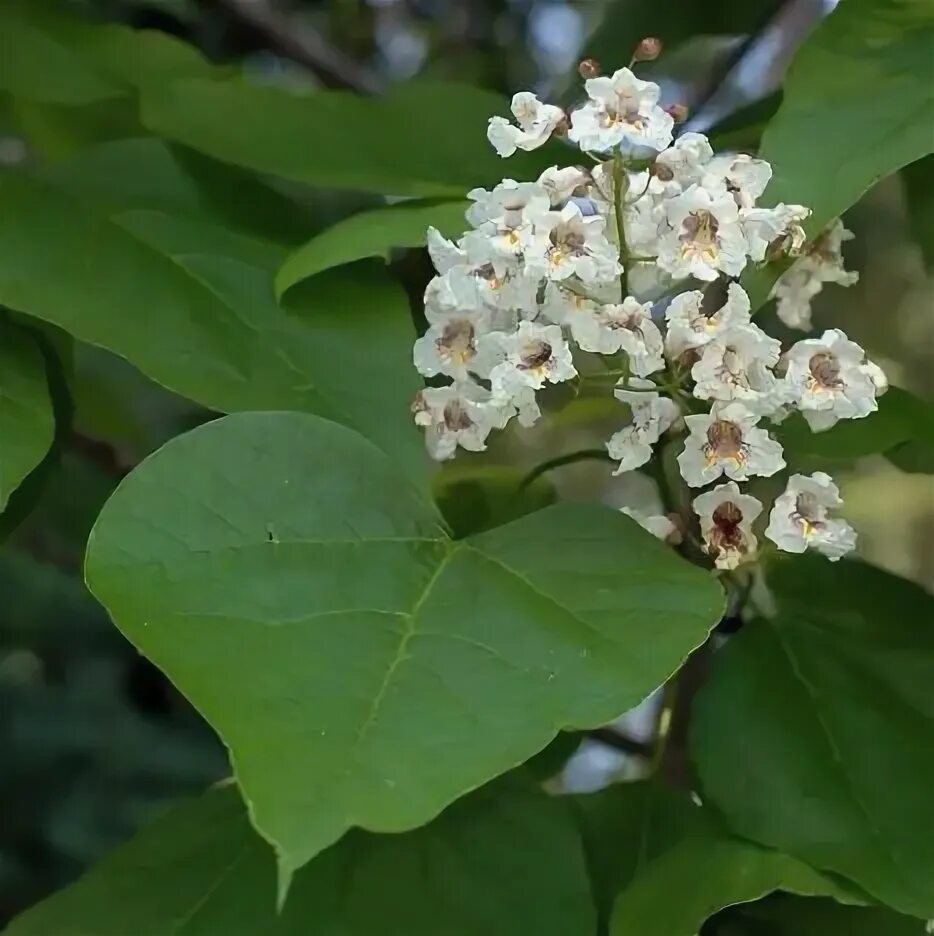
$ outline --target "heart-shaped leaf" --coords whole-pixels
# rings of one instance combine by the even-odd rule
[[[127,636],[173,679],[225,739],[257,828],[275,845],[286,877],[353,826],[397,832],[423,824],[458,796],[541,751],[560,728],[599,726],[631,707],[668,677],[718,620],[724,603],[718,584],[616,511],[592,506],[556,506],[456,543],[446,535],[436,510],[382,452],[350,430],[298,412],[232,415],[174,440],[131,473],[105,507],[89,540],[87,582]]]

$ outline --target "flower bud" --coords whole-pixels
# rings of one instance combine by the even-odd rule
[[[600,63],[594,58],[586,58],[579,63],[578,71],[582,78],[589,79],[601,76],[602,70]]]
[[[651,175],[663,182],[671,181],[674,177],[673,171],[669,166],[660,164],[656,162],[651,166],[650,171]]]
[[[667,113],[671,116],[676,124],[683,123],[687,118],[689,114],[689,110],[686,105],[677,103],[666,108]]]
[[[633,53],[632,62],[652,61],[658,58],[661,53],[663,48],[663,44],[661,40],[655,37],[647,37],[642,39]]]

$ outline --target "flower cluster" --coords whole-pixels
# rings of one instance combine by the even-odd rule
[[[449,383],[421,390],[413,409],[433,459],[453,458],[458,447],[481,452],[491,431],[504,428],[514,417],[526,428],[540,419],[539,394],[547,385],[588,380],[587,359],[604,355],[605,373],[620,375],[615,394],[628,413],[628,422],[606,442],[619,474],[646,466],[662,436],[683,437],[676,463],[688,488],[716,485],[693,499],[703,547],[718,567],[729,569],[754,556],[758,543],[752,527],[764,506],[736,483],[774,475],[785,467],[782,446],[768,430],[793,411],[800,412],[815,432],[874,411],[886,377],[842,331],[832,329],[784,349],[754,322],[749,298],[736,279],[746,268],[784,255],[797,258],[774,287],[782,319],[798,327],[809,326],[810,301],[827,281],[850,283],[856,275],[843,272],[839,246],[847,234],[838,221],[812,243],[806,243],[802,223],[810,212],[800,205],[757,206],[772,176],[768,162],[742,154],[715,154],[705,136],[687,131],[674,139],[675,119],[659,105],[659,88],[624,67],[608,78],[594,73],[590,62],[585,102],[569,114],[524,91],[513,98],[514,123],[494,116],[487,135],[500,156],[535,149],[557,134],[576,146],[593,165],[548,168],[535,182],[506,179],[491,190],[469,192],[468,230],[456,243],[429,229],[427,246],[438,273],[425,292],[426,333],[414,344],[414,364],[426,378],[448,377]],[[842,502],[830,477],[818,472],[811,476],[793,475],[769,515],[765,535],[783,550],[800,552],[811,546],[835,560],[853,548],[856,536],[846,522],[829,515]],[[669,519],[630,514],[648,529],[669,540],[675,532]]]

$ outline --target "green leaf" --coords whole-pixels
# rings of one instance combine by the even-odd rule
[[[618,512],[598,507],[559,505],[464,541],[448,539],[435,509],[388,458],[364,439],[345,428],[300,413],[232,415],[174,440],[131,473],[104,509],[88,543],[87,576],[90,587],[131,641],[167,673],[225,739],[256,825],[276,847],[285,877],[355,825],[376,831],[401,831],[424,823],[457,797],[543,749],[561,728],[598,726],[625,711],[665,680],[719,620],[724,598],[714,578],[685,562]]]
[[[610,931],[611,936],[695,936],[706,919],[728,906],[755,901],[777,890],[806,895],[835,895],[851,900],[847,892],[839,888],[829,879],[795,858],[729,836],[711,829],[704,834],[691,834],[643,866],[615,903]]]
[[[598,933],[606,933],[616,896],[632,882],[646,863],[676,845],[688,832],[702,829],[709,817],[686,796],[666,788],[655,782],[616,783],[598,792],[571,797],[582,832],[588,867],[598,912]]]
[[[271,275],[281,260],[280,250],[199,221],[153,210],[111,211],[88,206],[50,185],[16,174],[0,180],[0,303],[58,325],[76,337],[119,354],[157,382],[209,408],[222,411],[267,408],[307,410],[357,428],[418,472],[425,473],[422,441],[410,422],[409,404],[420,383],[410,364],[412,328],[404,292],[374,272],[325,273],[291,295],[287,311],[276,305]]]
[[[253,833],[233,785],[182,805],[149,826],[75,884],[14,920],[5,936],[303,936],[313,933],[322,936],[511,936],[524,931],[541,936],[584,936],[593,932],[594,922],[579,839],[562,801],[501,786],[483,790],[450,808],[430,826],[402,836],[352,834],[297,875],[282,915],[275,911],[275,865],[268,847]]]
[[[692,747],[704,790],[737,833],[795,855],[816,867],[842,874],[885,903],[907,914],[934,917],[934,798],[934,753],[930,733],[934,717],[934,599],[918,586],[862,563],[846,561],[834,565],[811,557],[773,562],[768,572],[780,615],[748,624],[715,658],[710,678],[695,705]]]
[[[45,361],[36,340],[22,328],[4,320],[0,322],[0,511],[5,508],[12,493],[42,461],[52,444],[55,432],[55,420],[47,381]]]
[[[893,386],[878,402],[878,411],[862,419],[842,420],[829,430],[813,433],[801,415],[792,416],[774,431],[776,436],[792,454],[815,456],[830,459],[850,459],[888,451],[916,435],[919,427],[918,419],[925,406],[916,396]]]
[[[41,102],[71,105],[83,105],[121,97],[122,89],[102,75],[73,48],[21,18],[15,7],[0,10],[0,89],[14,96]]]
[[[887,458],[904,472],[934,474],[934,405],[915,399],[911,411],[912,431],[906,437],[906,441],[886,452]]]
[[[829,900],[810,898],[790,899],[785,898],[769,901],[743,910],[743,917],[764,923],[768,928],[757,928],[752,932],[761,936],[924,936],[926,926],[920,920],[898,914],[880,907],[854,907],[842,906]]]
[[[798,51],[784,84],[782,106],[763,134],[760,156],[772,165],[774,174],[762,204],[785,202],[807,205],[813,212],[805,227],[813,236],[860,199],[864,192],[880,179],[932,151],[934,141],[930,129],[934,120],[934,60],[929,53],[934,42],[934,9],[928,0],[846,0],[820,25]],[[778,272],[762,271],[759,278],[748,278],[755,298],[761,303]]]
[[[878,180],[934,151],[930,128],[934,120],[934,65],[929,51],[934,43],[934,7],[926,0],[847,0],[836,8],[799,49],[783,87],[782,105],[763,133],[759,155],[772,165],[774,173],[761,204],[784,202],[809,206],[813,213],[804,225],[812,238],[861,198]],[[782,269],[780,263],[745,271],[742,281],[755,308],[763,304]]]
[[[252,173],[214,160],[195,152],[152,137],[132,137],[107,142],[84,149],[65,162],[41,169],[40,177],[99,210],[132,209],[154,209],[230,227],[253,237],[291,246],[303,239],[314,225],[310,210],[294,202]]]
[[[465,190],[475,185],[494,185],[506,174],[531,179],[550,164],[571,161],[575,151],[556,142],[536,152],[515,157],[506,167],[487,142],[485,132],[489,116],[507,113],[507,105],[499,96],[469,86],[416,82],[398,88],[377,101],[342,92],[322,92],[302,95],[240,81],[177,80],[147,87],[142,98],[144,124],[154,132],[216,158],[261,172],[317,186],[401,195],[462,197]]]
[[[386,257],[392,247],[417,247],[425,245],[428,225],[436,227],[446,236],[452,237],[461,235],[467,227],[464,215],[471,202],[423,202],[419,201],[387,206],[355,214],[320,233],[289,256],[278,271],[276,278],[276,290],[280,296],[293,285],[326,269],[372,256]]]
[[[0,14],[0,89],[18,98],[41,103],[74,106],[93,104],[121,97],[144,85],[180,78],[206,78],[227,73],[207,62],[195,48],[161,32],[93,23],[62,11],[60,5],[39,0],[8,0]]]
[[[140,90],[150,86],[159,86],[170,80],[221,77],[229,75],[229,69],[218,67],[207,61],[195,47],[158,30],[137,30],[118,25],[86,23],[77,20],[59,28],[69,43],[111,80],[120,82],[127,90],[134,89]]]
[[[139,122],[136,104],[129,98],[116,98],[81,106],[48,103],[19,98],[10,103],[10,116],[13,129],[28,142],[30,149],[42,157],[41,162],[46,164],[67,159],[89,147],[110,141],[141,135],[146,133]]]
[[[930,474],[934,473],[934,441],[929,439],[905,442],[886,453],[886,457],[901,470],[910,473],[917,473]]]

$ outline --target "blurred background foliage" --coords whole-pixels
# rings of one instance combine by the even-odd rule
[[[67,882],[171,800],[226,775],[223,747],[171,685],[126,643],[83,588],[80,572],[86,538],[100,506],[128,469],[165,440],[212,415],[150,382],[120,360],[89,347],[75,346],[65,355],[71,424],[37,481],[22,488],[3,519],[6,539],[0,555],[0,744],[0,922]],[[595,56],[608,70],[627,63],[635,43],[646,34],[663,38],[667,53],[650,69],[669,101],[688,104],[691,128],[718,133],[722,145],[754,148],[763,122],[776,108],[785,69],[799,42],[834,5],[828,0],[587,0],[325,0],[271,4],[260,0],[60,0],[97,17],[175,34],[197,46],[218,63],[242,66],[253,79],[310,91],[323,85],[376,93],[415,76],[475,83],[506,95],[526,86],[554,100],[574,100],[577,61]],[[880,184],[846,218],[858,237],[848,246],[848,266],[862,274],[855,288],[826,290],[817,301],[816,327],[838,323],[887,369],[893,382],[929,400],[934,396],[934,160],[930,157]],[[838,467],[849,518],[860,531],[860,552],[873,562],[924,583],[934,585],[934,490],[930,475],[903,473],[881,457]],[[233,220],[295,242],[374,201],[368,196],[311,191],[237,173],[174,145],[170,151],[180,178],[197,180],[199,193]],[[443,473],[437,487],[455,530],[500,520],[518,506],[501,493],[547,452],[586,448],[607,434],[589,412],[578,422],[575,415],[596,401],[583,401],[533,436],[503,435],[486,460],[481,484],[465,458]],[[110,103],[70,115],[36,101],[4,100],[0,102],[0,163],[54,162],[80,152],[86,143],[124,134],[128,115]],[[604,462],[567,465],[524,492],[534,507],[555,498],[620,500],[621,485]],[[416,291],[428,275],[421,251],[396,258],[396,270]],[[710,932],[772,932],[730,912],[710,925]],[[138,178],[126,181],[143,197],[155,167],[140,165]],[[69,344],[47,329],[52,345]]]

